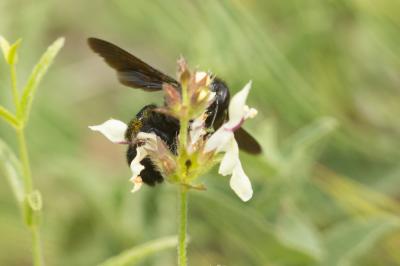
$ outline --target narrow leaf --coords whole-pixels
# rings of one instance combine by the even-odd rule
[[[7,61],[9,65],[14,65],[16,64],[18,60],[18,56],[17,52],[21,42],[21,39],[18,39],[15,43],[11,45],[8,52]]]
[[[21,109],[23,117],[22,118],[26,121],[29,115],[29,113],[32,103],[35,92],[39,83],[45,74],[48,68],[51,64],[59,51],[62,47],[64,43],[64,38],[58,38],[53,44],[48,47],[46,51],[42,56],[39,61],[35,66],[30,76],[26,85],[25,85],[21,99]]]
[[[24,200],[24,189],[22,179],[22,172],[20,163],[14,154],[4,141],[0,140],[0,173],[5,176],[8,180],[18,203],[22,204]]]
[[[4,37],[0,35],[0,47],[1,49],[6,62],[8,63],[8,57],[10,46],[8,42]]]
[[[320,165],[317,169],[317,176],[312,180],[316,185],[335,199],[338,203],[352,214],[362,214],[371,215],[384,214],[400,216],[400,207],[396,200],[367,186],[348,177],[340,175]]]
[[[142,259],[146,257],[166,249],[172,248],[176,247],[177,243],[177,236],[172,236],[170,237],[166,237],[155,240],[132,248],[125,251],[118,255],[107,260],[103,263],[98,266],[119,266],[130,265],[134,264],[138,262]]]
[[[1,117],[7,122],[16,128],[19,127],[19,123],[16,117],[10,112],[6,109],[4,107],[0,106],[0,117]]]
[[[337,120],[331,117],[323,117],[308,125],[301,129],[293,135],[290,139],[285,142],[284,149],[284,154],[289,154],[295,152],[303,152],[311,148],[318,143],[318,142],[337,128],[338,124]]]
[[[202,222],[207,224],[207,227],[216,228],[220,235],[221,240],[213,239],[212,244],[219,245],[223,245],[226,252],[240,252],[240,256],[246,260],[252,262],[251,265],[265,265],[266,260],[271,265],[311,265],[315,258],[314,256],[310,256],[310,253],[287,244],[287,242],[281,239],[276,231],[276,227],[252,207],[248,203],[244,204],[237,200],[229,198],[222,193],[209,188],[206,193],[193,193],[192,198],[191,205],[194,209],[198,209],[206,215],[202,218]]]
[[[372,250],[377,241],[383,237],[386,234],[398,228],[399,224],[394,220],[387,219],[384,215],[380,218],[372,218],[365,220],[353,220],[339,225],[328,231],[325,240],[326,247],[329,252],[325,255],[327,255],[321,263],[321,265],[328,266],[348,266],[353,265],[354,260],[364,255],[369,251]]]
[[[277,226],[277,234],[281,240],[287,245],[302,251],[317,259],[320,259],[323,253],[323,249],[320,241],[318,232],[316,228],[311,223],[305,215],[298,209],[294,205],[287,202],[282,211],[278,217]]]

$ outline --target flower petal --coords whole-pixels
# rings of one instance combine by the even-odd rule
[[[204,127],[206,116],[206,115],[204,112],[202,115],[195,119],[193,121],[190,125],[190,142],[192,146],[203,136],[206,134]]]
[[[141,177],[139,176],[135,177],[137,178],[131,179],[131,181],[134,185],[134,186],[131,191],[133,193],[134,193],[139,190],[142,186],[143,185],[143,181]]]
[[[140,175],[141,171],[145,168],[140,162],[147,156],[147,153],[144,147],[142,146],[136,148],[136,155],[134,159],[132,161],[130,165],[131,171],[132,171],[132,175],[131,180],[133,180]]]
[[[225,154],[220,164],[219,170],[219,174],[223,175],[224,176],[228,175],[232,173],[235,167],[239,162],[239,152],[238,145],[235,139],[232,137],[230,141],[226,147],[225,148],[226,153]]]
[[[244,87],[244,88],[233,96],[230,102],[229,107],[229,120],[228,124],[229,124],[228,128],[235,127],[243,118],[246,104],[245,103],[251,87],[252,83],[250,80]]]
[[[195,75],[195,82],[198,83],[203,80],[203,79],[207,77],[208,79],[208,74],[206,72],[200,71],[201,72],[196,72]]]
[[[157,137],[155,133],[153,133],[139,132],[136,138],[144,141],[145,143],[144,148],[149,150],[153,150],[153,151],[157,150]]]
[[[209,139],[207,141],[204,150],[205,152],[209,152],[215,150],[218,152],[224,150],[231,139],[234,138],[233,132],[224,129],[224,125],[217,130],[217,131],[213,133]]]
[[[125,133],[127,129],[127,125],[123,122],[119,120],[111,119],[109,120],[108,120],[102,124],[93,126],[89,126],[90,130],[97,131],[101,133],[107,138],[114,143],[126,143],[125,137]]]
[[[242,201],[246,201],[250,200],[253,194],[253,192],[251,184],[249,179],[245,173],[239,160],[234,169],[232,176],[230,180],[230,186],[235,193],[240,197]]]

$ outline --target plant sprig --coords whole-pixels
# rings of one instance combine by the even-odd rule
[[[32,238],[33,265],[38,266],[44,265],[42,253],[39,229],[39,219],[43,205],[40,191],[35,189],[31,174],[28,151],[26,143],[25,132],[25,128],[27,124],[31,107],[38,85],[56,56],[64,44],[64,38],[57,39],[53,44],[49,46],[33,69],[26,84],[23,88],[21,92],[18,88],[16,66],[18,59],[18,49],[21,43],[21,38],[10,45],[6,39],[0,36],[0,45],[4,58],[10,69],[11,89],[15,110],[15,114],[11,111],[0,105],[0,117],[14,128],[17,136],[19,147],[19,161],[13,154],[4,142],[0,148],[0,154],[2,158],[2,163],[1,168],[5,171],[20,208],[21,208],[25,223],[31,232]]]

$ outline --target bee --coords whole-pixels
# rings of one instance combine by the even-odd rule
[[[134,88],[138,88],[150,92],[162,90],[163,84],[173,85],[179,92],[182,86],[173,78],[159,71],[123,49],[109,42],[95,38],[88,38],[88,44],[93,51],[101,56],[109,66],[117,72],[118,79],[123,85]],[[177,119],[161,112],[157,111],[157,106],[153,104],[149,104],[142,108],[133,119],[129,122],[125,137],[129,145],[126,155],[129,165],[136,156],[136,149],[139,144],[134,141],[136,136],[139,132],[154,133],[164,141],[173,154],[177,154],[177,148],[178,136],[180,125]],[[228,110],[230,98],[229,88],[225,82],[216,76],[209,85],[210,90],[215,93],[215,99],[206,110],[207,116],[205,123],[207,128],[218,129],[228,118]],[[233,133],[240,149],[251,154],[257,154],[261,153],[261,146],[248,132],[240,128]],[[142,181],[151,186],[162,182],[164,178],[152,163],[149,158],[144,158],[141,162],[145,167],[141,174]]]

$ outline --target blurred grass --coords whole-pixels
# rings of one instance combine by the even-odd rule
[[[112,70],[87,48],[86,37],[95,36],[112,41],[169,74],[174,75],[175,62],[180,54],[184,55],[192,66],[212,71],[227,81],[233,92],[239,89],[250,79],[254,80],[249,102],[259,110],[259,117],[245,125],[262,143],[265,152],[262,156],[254,157],[242,154],[243,164],[253,182],[255,197],[247,204],[241,203],[228,188],[226,179],[213,173],[204,179],[209,189],[204,193],[192,193],[189,231],[192,241],[189,250],[190,265],[400,265],[396,247],[400,240],[398,227],[400,184],[400,96],[398,71],[400,60],[400,3],[390,0],[312,1],[136,1],[120,0],[92,2],[4,0],[0,2],[0,33],[10,40],[23,39],[18,67],[22,84],[44,47],[58,36],[66,36],[66,45],[44,80],[35,100],[28,132],[28,140],[35,178],[44,198],[43,234],[48,265],[94,265],[124,250],[162,236],[175,234],[175,191],[166,185],[133,195],[129,194],[129,171],[124,158],[124,148],[110,144],[101,137],[88,131],[86,126],[113,117],[128,121],[145,103],[162,101],[160,93],[151,94],[122,87],[118,83]],[[5,177],[1,178],[0,195],[0,265],[28,265],[30,257],[26,233]],[[12,105],[5,64],[0,60],[0,102],[8,107]],[[139,265],[174,265],[175,253],[165,251]],[[0,123],[0,137],[15,148],[15,141],[10,128]]]

